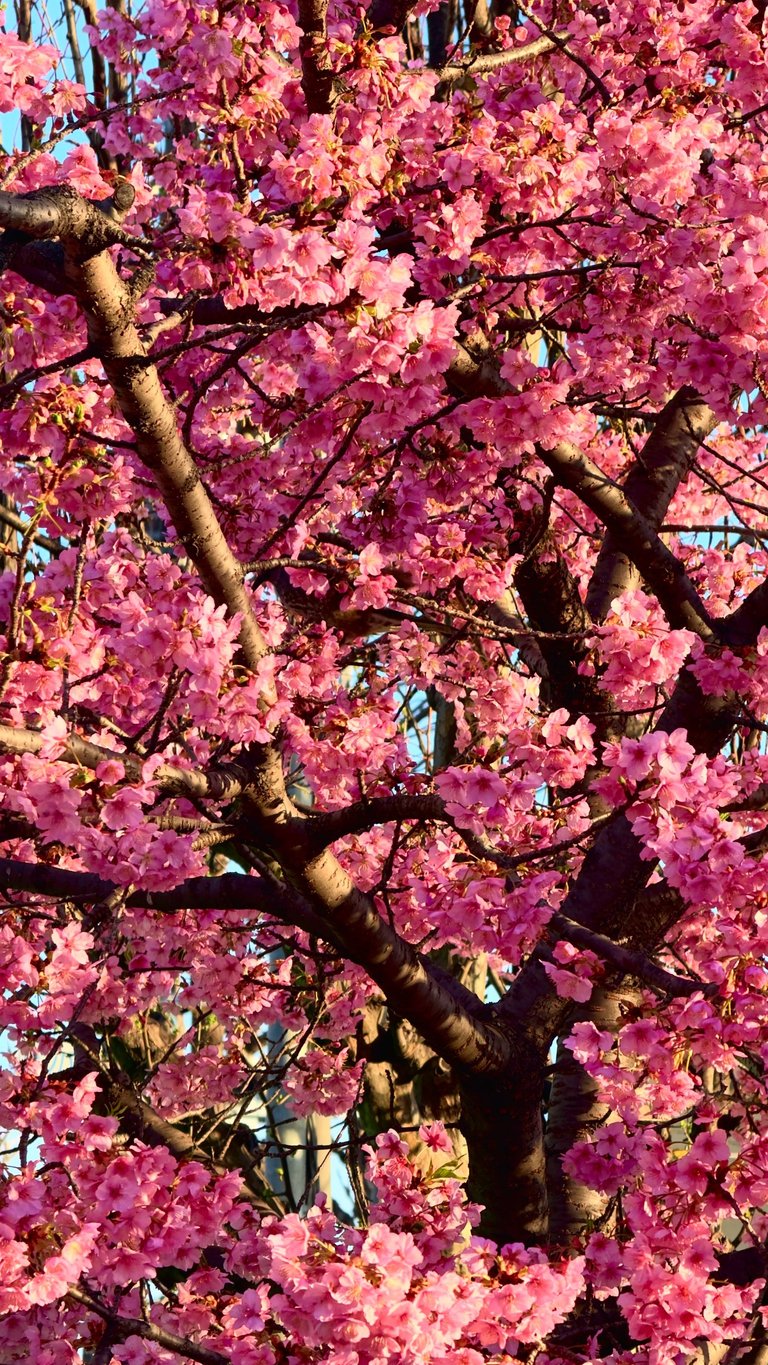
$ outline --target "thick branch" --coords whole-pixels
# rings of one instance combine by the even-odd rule
[[[349,835],[364,833],[379,825],[408,820],[439,820],[447,822],[443,800],[435,794],[407,794],[369,798],[338,810],[320,813],[310,817],[310,834],[320,848]]]
[[[246,779],[237,764],[225,765],[208,773],[201,770],[185,769],[166,762],[154,772],[153,779],[162,790],[200,799],[205,798],[229,802],[240,796]],[[137,783],[141,781],[142,759],[126,752],[109,749],[86,740],[75,734],[70,734],[62,743],[61,752],[56,754],[57,761],[69,762],[93,771],[103,761],[116,760],[122,763],[129,779]],[[13,754],[39,753],[46,742],[44,736],[37,732],[0,724],[0,749]]]
[[[323,887],[321,916],[302,896],[270,879],[237,874],[189,879],[170,892],[133,892],[126,898],[125,906],[169,913],[197,909],[226,911],[247,910],[267,914],[325,940],[350,960],[359,964],[381,989],[393,1007],[419,1029],[430,1046],[450,1063],[479,1071],[503,1069],[510,1048],[500,1030],[482,1020],[483,1006],[474,994],[437,970],[380,917],[371,900],[359,891],[331,856],[324,853],[306,870],[303,879],[307,888]],[[61,898],[102,903],[121,888],[97,875],[0,858],[0,889]]]
[[[560,485],[574,492],[625,546],[627,556],[637,568],[657,598],[671,626],[691,630],[710,644],[718,638],[711,618],[680,563],[618,485],[599,469],[589,458],[570,443],[561,443],[549,451],[538,446],[538,455],[552,472]]]
[[[648,953],[681,914],[685,906],[677,893],[660,893],[657,887],[644,891],[655,864],[643,857],[643,842],[634,834],[627,816],[621,813],[606,821],[586,854],[580,870],[560,910],[560,914],[586,928],[621,943],[629,943],[641,953]],[[570,1002],[557,999],[539,955],[535,952],[514,980],[508,994],[496,1008],[500,1019],[509,1020],[531,1040],[543,1058],[567,1015]],[[659,732],[668,734],[682,727],[695,750],[711,757],[719,752],[731,732],[738,715],[732,699],[722,699],[703,695],[690,672],[685,669],[656,727]]]
[[[129,908],[147,909],[162,914],[174,914],[185,910],[230,911],[247,911],[264,913],[314,934],[322,930],[327,934],[329,930],[294,893],[266,878],[232,873],[214,877],[189,878],[170,891],[162,892],[132,891],[123,902]],[[99,904],[107,901],[122,889],[116,884],[95,874],[0,857],[0,890],[5,893],[19,891],[34,895]]]
[[[681,443],[681,457],[693,459],[691,448],[697,436],[703,440],[709,416],[707,406],[696,401],[689,390],[684,390],[674,406],[668,405],[649,457],[655,468],[650,471],[647,484],[638,476],[631,487],[648,502],[651,520],[646,520],[626,493],[575,447],[564,442],[551,451],[538,447],[538,454],[561,485],[574,491],[604,524],[609,534],[624,547],[625,558],[643,575],[673,625],[687,627],[711,643],[716,637],[711,619],[680,563],[655,531],[664,516],[664,500],[674,492],[674,476],[668,468],[675,439]],[[504,396],[510,389],[499,373],[497,357],[488,339],[479,332],[457,345],[456,357],[446,373],[447,384],[469,398]],[[758,601],[743,626],[748,633],[757,612],[768,612],[768,603]]]
[[[678,391],[661,412],[640,454],[622,484],[623,493],[653,530],[658,531],[676,491],[691,469],[699,448],[717,423],[714,413],[692,388],[686,387]],[[609,530],[599,554],[587,595],[587,606],[593,620],[604,621],[614,599],[639,583],[639,573],[619,534]]]
[[[501,852],[480,836],[459,826],[446,812],[443,799],[436,794],[406,794],[387,797],[370,798],[339,810],[311,816],[308,827],[311,838],[320,849],[347,835],[363,833],[379,825],[395,822],[432,820],[442,822],[453,829],[468,850],[481,860],[490,862],[501,869],[511,871],[545,857],[557,857],[575,845],[583,843],[587,836],[582,833],[549,845],[541,845],[517,854]],[[589,826],[593,833],[598,821]]]
[[[333,72],[331,68],[326,26],[328,0],[299,0],[299,23],[303,33],[299,45],[302,70],[302,85],[309,114],[328,114],[333,104]]]
[[[754,642],[761,629],[768,625],[768,581],[764,581],[751,591],[741,604],[722,625],[720,633],[725,643],[738,647],[744,647]]]
[[[587,632],[589,621],[577,583],[557,549],[550,534],[539,537],[529,552],[524,555],[515,575],[515,584],[531,626],[541,634],[535,643],[544,664],[542,678],[545,701],[553,709],[564,707],[572,716],[587,715],[598,724],[598,738],[604,737],[605,725],[600,718],[615,705],[610,694],[598,687],[593,677],[578,670],[587,655]]]
[[[463,1083],[464,1125],[470,1149],[470,1196],[488,1203],[482,1231],[498,1240],[520,1235],[535,1241],[546,1237],[548,1224],[544,1152],[541,1125],[541,1097],[545,1066],[552,1042],[572,1020],[572,1001],[558,997],[544,967],[548,950],[543,946],[534,952],[515,977],[508,993],[493,1009],[493,1019],[515,1039],[515,1049],[504,1075],[498,1078],[507,1097],[502,1107],[475,1077]],[[568,921],[636,950],[645,959],[683,910],[681,900],[644,889],[655,864],[643,857],[644,847],[622,812],[604,822],[585,858],[559,913]],[[665,734],[684,727],[693,746],[700,752],[716,755],[732,730],[736,713],[734,703],[702,695],[689,671],[684,671],[657,727]],[[509,1175],[503,1199],[493,1195],[493,1173],[502,1162]],[[502,1135],[498,1133],[501,1112],[506,1126]],[[484,1116],[483,1105],[496,1121]]]
[[[367,17],[373,31],[391,28],[397,31],[402,29],[411,11],[415,6],[416,0],[372,0]]]
[[[515,647],[531,673],[543,679],[547,678],[547,664],[536,635],[528,628],[516,609],[513,595],[508,589],[502,597],[484,607],[485,616],[509,634],[510,641]]]
[[[133,203],[135,192],[127,180],[119,183],[112,197],[100,203],[87,201],[68,185],[59,185],[18,195],[0,191],[0,226],[10,233],[17,234],[21,240],[48,241],[59,239],[63,243],[76,244],[79,258],[83,260],[116,244],[129,246],[143,254],[147,253],[146,243],[127,234],[119,224]]]
[[[471,55],[465,62],[445,64],[437,73],[440,81],[455,81],[467,76],[487,74],[510,65],[526,61],[554,50],[558,46],[554,38],[543,36],[521,47],[495,52]]]
[[[153,474],[180,539],[212,596],[241,618],[240,643],[245,663],[254,670],[267,651],[240,568],[228,545],[194,463],[180,435],[174,410],[166,398],[154,366],[149,362],[134,322],[135,300],[105,248],[117,241],[136,248],[136,243],[113,221],[126,213],[134,198],[133,188],[124,181],[104,206],[86,201],[67,185],[23,196],[0,193],[0,225],[35,240],[60,239],[64,249],[63,276],[85,312],[91,349],[100,359],[124,419],[135,434],[138,457]]]
[[[498,355],[488,340],[480,331],[457,343],[455,356],[444,376],[449,388],[469,399],[482,397],[497,398],[509,392],[509,385],[499,375]]]
[[[547,1108],[545,1139],[549,1214],[548,1229],[550,1242],[566,1244],[574,1237],[578,1237],[589,1224],[608,1230],[602,1222],[608,1211],[609,1198],[563,1167],[563,1159],[577,1141],[590,1138],[610,1117],[610,1110],[602,1098],[600,1084],[576,1059],[561,1037],[558,1041],[556,1061]],[[590,1019],[601,1031],[617,1034],[627,1002],[639,994],[622,985],[617,989],[599,984],[593,991],[589,1004],[577,1013],[579,1020]]]
[[[449,990],[443,977],[381,918],[371,898],[360,891],[334,857],[326,851],[304,866],[295,881],[329,928],[330,933],[348,958],[358,963],[384,992],[391,1005],[419,1030],[427,1043],[450,1064],[480,1074],[504,1069],[511,1056],[510,1040],[491,1022],[482,1020],[483,1008],[476,996],[458,985]],[[283,856],[280,860],[288,867],[291,863]]]

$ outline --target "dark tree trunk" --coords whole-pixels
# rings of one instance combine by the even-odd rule
[[[461,1083],[462,1129],[468,1145],[469,1161],[468,1196],[485,1207],[479,1227],[480,1233],[502,1244],[519,1241],[529,1244],[545,1241],[548,1228],[542,1110],[544,1068],[533,1063],[505,1076],[463,1078]]]
[[[429,55],[428,62],[429,66],[438,70],[446,64],[448,53],[448,45],[455,18],[455,12],[453,0],[445,0],[438,10],[434,11],[427,16],[428,50]]]

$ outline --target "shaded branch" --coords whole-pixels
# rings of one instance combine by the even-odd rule
[[[631,945],[641,953],[650,953],[686,909],[679,893],[655,886],[645,889],[656,864],[643,856],[645,849],[624,813],[617,813],[603,824],[558,912],[566,918],[594,932]],[[540,953],[535,952],[514,979],[506,996],[496,1008],[499,1017],[527,1037],[543,1058],[568,1015],[569,1003],[558,998],[543,967]],[[718,753],[734,728],[739,713],[734,699],[704,696],[689,669],[684,669],[655,729],[667,735],[682,727],[695,750],[711,757]]]
[[[372,0],[368,13],[368,20],[374,32],[381,29],[392,28],[396,31],[402,29],[411,11],[415,6],[416,0]]]
[[[621,972],[637,979],[668,996],[688,996],[698,992],[708,995],[715,993],[719,987],[690,978],[684,978],[667,971],[640,952],[625,948],[603,935],[591,930],[561,914],[554,914],[547,927],[575,946],[591,950]]]
[[[200,1346],[190,1340],[149,1321],[123,1316],[106,1307],[89,1292],[73,1287],[68,1290],[66,1299],[81,1305],[110,1325],[122,1341],[132,1336],[155,1343],[165,1349],[202,1365],[231,1365],[230,1357],[214,1349]]]
[[[295,587],[284,567],[277,567],[261,574],[260,581],[268,581],[277,593],[283,606],[290,615],[297,617],[301,621],[322,621],[341,633],[346,640],[364,639],[398,629],[408,617],[402,612],[385,607],[379,608],[345,609],[341,606],[343,592],[332,587],[323,597],[315,597],[300,588]],[[250,572],[252,565],[246,564],[244,572]]]
[[[571,716],[588,715],[594,722],[615,705],[610,694],[599,688],[595,678],[578,669],[589,653],[587,646],[589,620],[577,584],[546,527],[549,511],[543,510],[545,520],[544,534],[536,534],[532,545],[524,555],[515,574],[515,584],[530,624],[540,634],[536,641],[536,648],[544,664],[542,678],[545,701],[553,709],[564,707]],[[604,737],[605,725],[599,724],[598,738]],[[569,636],[566,644],[562,635]]]
[[[751,591],[738,608],[723,622],[718,624],[721,637],[727,644],[742,647],[752,644],[762,628],[768,625],[768,581],[764,581]]]
[[[329,934],[329,929],[293,891],[265,877],[228,873],[217,877],[200,877],[187,879],[172,890],[163,892],[133,891],[126,895],[123,902],[128,909],[144,909],[163,914],[175,914],[186,910],[227,911],[247,911],[265,913],[312,934]],[[0,857],[0,892],[18,891],[40,896],[96,904],[106,903],[110,898],[127,889],[96,874]]]
[[[442,798],[435,794],[405,794],[369,798],[338,810],[312,814],[309,819],[310,835],[320,848],[346,836],[363,833],[377,826],[400,821],[439,820],[448,822]]]
[[[531,673],[543,679],[547,677],[547,664],[534,631],[528,628],[516,609],[513,595],[508,589],[502,597],[492,603],[484,604],[484,615],[507,634]]]
[[[257,1167],[252,1149],[244,1145],[237,1126],[225,1124],[227,1140],[221,1144],[225,1154],[221,1159],[199,1144],[191,1135],[176,1124],[164,1118],[149,1104],[140,1097],[127,1082],[114,1080],[102,1071],[98,1077],[110,1108],[124,1115],[122,1127],[129,1135],[153,1147],[164,1147],[179,1160],[196,1160],[219,1176],[233,1170],[240,1172],[244,1183],[243,1198],[263,1212],[284,1212]],[[248,1129],[243,1128],[243,1139],[252,1137]]]
[[[602,1125],[610,1120],[610,1107],[606,1104],[599,1082],[575,1057],[562,1036],[557,1043],[556,1061],[548,1100],[545,1136],[548,1207],[548,1232],[550,1241],[563,1246],[579,1236],[585,1226],[600,1227],[609,1207],[609,1195],[592,1187],[564,1165],[564,1158],[577,1141],[589,1140]],[[576,1022],[590,1019],[601,1032],[607,1032],[615,1037],[621,1025],[628,1000],[639,996],[639,992],[630,990],[623,980],[618,983],[598,983],[593,989],[588,1003],[578,1010]]]
[[[498,355],[485,335],[479,331],[456,343],[455,357],[445,373],[445,380],[451,390],[471,399],[482,397],[498,398],[510,392],[509,385],[499,375]]]

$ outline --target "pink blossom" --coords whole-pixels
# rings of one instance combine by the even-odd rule
[[[419,1137],[429,1150],[436,1153],[441,1152],[452,1154],[453,1150],[451,1141],[443,1126],[439,1122],[420,1125],[418,1132]]]

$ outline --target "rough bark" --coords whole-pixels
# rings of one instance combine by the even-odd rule
[[[299,22],[303,32],[299,45],[302,70],[302,85],[309,113],[327,114],[332,107],[334,74],[331,67],[326,28],[328,0],[299,0]]]
[[[542,634],[535,644],[543,664],[542,677],[545,699],[552,709],[563,707],[574,717],[585,714],[603,730],[605,726],[605,712],[613,706],[610,695],[596,686],[594,678],[579,672],[579,666],[587,656],[586,634],[588,617],[576,583],[547,531],[524,557],[515,576],[515,583],[531,627]]]

